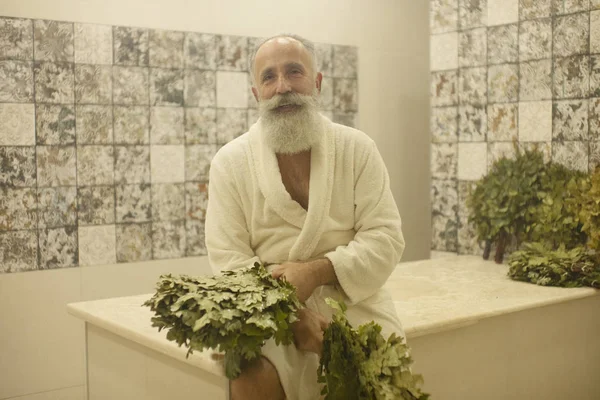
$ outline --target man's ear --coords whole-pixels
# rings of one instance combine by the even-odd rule
[[[316,77],[316,87],[319,93],[321,92],[322,82],[323,74],[319,72]]]
[[[255,99],[256,99],[257,103],[259,102],[258,92],[256,88],[254,87],[251,88],[251,89]]]

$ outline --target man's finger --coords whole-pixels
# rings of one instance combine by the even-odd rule
[[[271,271],[272,276],[274,279],[278,279],[284,274],[285,270],[286,269],[279,268],[275,268],[277,269],[273,269],[272,273]]]

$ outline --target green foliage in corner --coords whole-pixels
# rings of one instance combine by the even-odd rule
[[[588,235],[588,247],[597,251],[600,251],[600,165],[590,177],[586,185],[585,190],[581,191],[578,199],[580,202],[580,209],[579,216],[580,220],[583,224],[582,230]]]

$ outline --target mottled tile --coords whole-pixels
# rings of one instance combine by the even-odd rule
[[[458,91],[458,97],[460,104],[487,104],[487,68],[475,68],[461,69],[459,74]]]
[[[435,72],[431,73],[430,94],[431,102],[432,106],[441,106],[456,105],[458,101],[458,70],[451,71]]]
[[[600,11],[591,11],[590,14],[590,53],[600,53]]]
[[[52,228],[77,225],[77,187],[64,187],[44,188],[38,189],[37,194],[38,226],[40,229],[45,228]]]
[[[91,187],[80,187],[78,190],[78,220],[79,226],[90,225],[102,225],[113,224],[115,221],[115,190],[114,186],[93,186]]]
[[[147,68],[135,67],[119,67],[115,66],[113,69],[113,100],[114,104],[131,105],[148,105],[150,100],[149,95],[149,71]]]
[[[229,36],[219,35],[217,38],[217,69],[220,70],[247,71],[248,55],[248,45],[246,37],[236,36]]]
[[[487,111],[485,106],[478,106],[467,105],[459,107],[459,123],[458,138],[460,142],[475,141],[486,141],[487,125]]]
[[[0,249],[3,249],[0,253],[0,273],[9,273],[36,270],[38,265],[38,238],[37,231],[18,231],[0,232]]]
[[[112,67],[107,65],[85,65],[75,64],[75,102],[81,104],[112,104]]]
[[[488,142],[501,141],[510,141],[518,139],[518,127],[517,123],[518,119],[518,103],[508,103],[506,104],[493,104],[488,106],[487,111],[488,121],[487,138]]]
[[[504,158],[510,159],[514,159],[516,156],[516,152],[514,143],[510,142],[495,142],[491,143],[488,143],[487,168],[487,172],[491,171],[493,165],[498,161]]]
[[[32,104],[14,104],[0,103],[0,145],[13,145],[26,146],[35,144],[35,106]]]
[[[568,100],[566,101],[556,101],[553,105],[553,141],[588,140],[588,100]]]
[[[520,68],[519,97],[520,101],[545,100],[552,98],[552,60],[547,60],[533,61],[521,63]]]
[[[43,61],[70,62],[74,62],[74,46],[73,42],[74,30],[73,23],[65,22],[42,20],[34,20],[34,59]]]
[[[458,143],[458,156],[457,175],[459,180],[477,180],[484,176],[487,172],[487,143],[484,142],[480,143]]]
[[[150,111],[150,140],[151,144],[184,144],[184,107],[152,107]]]
[[[344,112],[356,112],[358,109],[358,80],[337,78],[334,81],[333,94],[334,110]]]
[[[151,184],[136,184],[134,185],[119,185],[115,187],[116,191],[116,201],[115,214],[117,223],[132,222],[147,222],[151,221]]]
[[[164,184],[152,184],[152,221],[168,221],[181,220],[185,218],[185,192],[184,183],[178,183],[176,184],[170,183]]]
[[[217,126],[216,122],[217,118],[217,110],[213,108],[185,108],[185,144],[217,144]]]
[[[113,109],[111,106],[91,105],[84,105],[76,107],[77,133],[77,145],[90,144],[113,144]]]
[[[34,66],[35,86],[35,101],[41,103],[69,104],[74,102],[74,77],[73,64],[68,63],[36,62]]]
[[[248,77],[246,72],[217,71],[216,76],[216,89],[217,107],[224,108],[248,108],[247,81]]]
[[[431,190],[432,216],[432,247],[435,250],[452,251],[457,251],[457,219],[458,205],[457,180],[443,180],[433,179]]]
[[[191,145],[186,146],[185,157],[185,181],[194,181],[207,182],[209,178],[210,163],[217,151],[217,145]]]
[[[334,97],[333,93],[334,79],[330,78],[324,77],[321,83],[321,90],[319,96],[319,107],[321,110],[325,110],[329,111],[333,110],[334,106]],[[256,104],[254,97],[252,103]]]
[[[150,105],[169,106],[183,106],[183,70],[175,70],[152,68],[150,74]]]
[[[322,73],[324,77],[333,77],[333,45],[325,43],[315,43],[315,47],[317,66],[317,70]],[[249,48],[252,49],[252,47]]]
[[[74,146],[37,146],[37,177],[38,187],[75,186],[77,182],[76,163],[76,152]]]
[[[115,184],[122,184],[149,183],[150,181],[150,146],[115,146]]]
[[[358,65],[358,49],[353,46],[347,46],[333,45],[333,76],[337,78],[345,78],[356,79],[358,75],[357,73]]]
[[[110,185],[114,184],[114,146],[88,145],[90,146],[78,146],[77,151],[77,182],[79,187],[83,186]]]
[[[206,217],[206,212],[208,204],[208,183],[189,182],[185,182],[186,198],[186,220],[205,221]]]
[[[600,167],[600,141],[595,141],[597,142],[590,142],[589,145],[589,171],[590,173],[594,172],[596,168]]]
[[[332,121],[339,124],[344,125],[349,127],[358,128],[358,114],[356,113],[350,112],[344,113],[338,112],[334,112]]]
[[[151,183],[173,183],[184,182],[185,178],[184,147],[183,145],[153,145],[151,148],[151,154],[150,158],[151,162]]]
[[[491,103],[498,103],[513,102],[518,100],[519,86],[519,67],[515,64],[506,64],[502,65],[494,65],[489,67],[488,72],[488,101]]]
[[[458,0],[431,0],[430,5],[430,28],[432,33],[440,33],[458,30]]]
[[[32,187],[36,186],[36,174],[35,151],[35,147],[32,146],[28,147],[21,146],[17,147],[0,146],[0,186],[17,187]]]
[[[485,65],[487,61],[487,47],[486,43],[487,39],[487,32],[486,28],[479,28],[471,30],[460,32],[459,37],[459,53],[458,57],[460,67],[472,67]]]
[[[114,140],[115,144],[150,144],[149,129],[150,110],[149,107],[131,106],[115,106],[113,110],[114,118]]]
[[[32,20],[28,19],[0,17],[0,60],[8,59],[29,60],[33,60],[33,29]]]
[[[247,111],[242,109],[217,109],[217,144],[225,144],[239,136],[247,131]]]
[[[468,255],[483,255],[482,247],[477,237],[476,227],[471,223],[469,223],[469,210],[467,206],[467,200],[475,188],[476,184],[475,182],[467,181],[458,181],[458,244],[457,249],[459,254]]]
[[[184,72],[184,103],[186,107],[215,107],[216,103],[216,99],[217,87],[216,85],[217,79],[215,71],[206,71],[186,69]],[[241,87],[246,88],[242,84]]]
[[[590,30],[589,13],[578,13],[554,18],[553,35],[553,57],[564,57],[579,54],[589,53]]]
[[[520,0],[519,3],[520,11],[519,9],[520,19],[522,20],[533,19],[537,18],[548,17],[552,15],[552,0]]]
[[[183,60],[184,56],[183,52],[184,46],[184,33],[182,32],[159,30],[151,30],[149,37],[149,65],[153,67],[170,68],[183,68],[184,64]]]
[[[591,97],[600,97],[600,55],[591,55],[590,58],[590,78],[589,76],[590,82],[589,93]]]
[[[589,140],[600,140],[600,98],[589,98],[589,113],[588,117],[589,131]]]
[[[12,188],[0,187],[0,230],[14,230],[37,229],[37,201],[35,188]]]
[[[39,270],[74,267],[78,266],[78,230],[76,226],[70,226],[51,229],[44,229],[39,231]]]
[[[430,118],[430,131],[432,135],[432,141],[435,143],[456,142],[458,139],[458,109],[455,107],[444,107],[442,108],[432,108]]]
[[[37,145],[56,145],[61,144],[66,145],[75,143],[75,113],[74,106],[70,105],[54,105],[38,104],[36,107],[36,119],[37,141]]]
[[[519,103],[519,142],[546,142],[552,140],[552,101],[539,101],[537,102],[523,102]]]
[[[217,39],[215,35],[209,34],[190,32],[185,32],[184,51],[185,67],[210,70],[216,70],[217,48]]]
[[[459,25],[462,30],[466,29],[480,27],[486,25],[487,17],[487,0],[459,0]]]
[[[487,18],[488,26],[508,24],[517,22],[519,19],[519,0],[488,0]]]
[[[197,256],[206,255],[207,253],[205,241],[205,225],[204,221],[200,221],[196,220],[186,219],[185,223],[186,237],[186,256]]]
[[[74,59],[76,63],[87,64],[101,64],[112,65],[113,61],[113,45],[112,26],[108,25],[90,24],[75,23],[74,28]]]
[[[559,59],[554,60],[553,94],[555,98],[576,98],[587,97],[589,93],[590,83],[590,71],[589,66],[590,58],[587,56],[576,56]]]
[[[154,259],[166,259],[183,257],[185,254],[186,237],[185,226],[185,221],[173,221],[169,222],[154,222],[152,225],[152,229],[153,253]]]
[[[455,32],[433,35],[430,36],[430,70],[433,71],[454,69],[458,68],[458,33]]]
[[[79,253],[79,265],[84,266],[116,264],[116,231],[114,225],[102,225],[100,226],[78,227]]]
[[[552,33],[552,18],[545,18],[521,22],[519,26],[519,42],[518,46],[519,52],[519,59],[521,62],[530,60],[549,59],[552,55],[553,34]]]
[[[590,0],[590,8],[591,10],[598,9],[600,8],[600,0]]]
[[[518,48],[519,50],[518,41],[519,37],[518,24],[511,24],[509,25],[496,26],[488,28],[488,49],[487,53],[488,59],[488,64],[493,64],[514,63],[518,61]]]
[[[455,179],[457,175],[458,152],[457,151],[458,148],[456,143],[443,143],[439,144],[431,144],[431,165],[432,177],[438,179]]]
[[[0,102],[12,102],[16,103],[29,102],[33,102],[34,96],[34,83],[32,63],[27,61],[18,61],[9,60],[5,61],[0,61]]]
[[[588,164],[589,158],[588,160],[589,149],[588,142],[578,141],[566,141],[564,142],[554,142],[552,146],[552,161],[563,165],[568,168],[584,172],[588,172],[589,165]]]
[[[114,63],[118,65],[139,66],[148,66],[149,62],[149,35],[147,29],[114,26],[113,31],[114,55]]]
[[[152,227],[151,223],[144,223],[142,224],[122,224],[116,226],[116,248],[117,262],[122,263],[152,260]]]
[[[552,0],[552,10],[553,14],[557,15],[573,13],[589,10],[589,0]]]

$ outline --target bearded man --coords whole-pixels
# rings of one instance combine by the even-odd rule
[[[363,132],[331,122],[320,114],[317,106],[323,75],[317,71],[314,44],[296,35],[280,35],[264,41],[253,53],[250,64],[254,94],[259,106],[260,119],[245,133],[220,149],[211,163],[206,224],[206,244],[210,263],[214,271],[235,269],[259,262],[273,264],[269,269],[275,278],[284,278],[296,287],[299,299],[306,304],[293,328],[295,345],[277,346],[269,340],[264,347],[262,359],[243,367],[242,375],[231,383],[231,399],[238,400],[313,400],[320,398],[317,370],[323,342],[323,332],[333,312],[323,299],[329,297],[346,302],[348,319],[355,326],[373,320],[381,325],[385,336],[393,333],[404,335],[391,298],[382,287],[399,261],[405,245],[398,210],[390,190],[388,173],[374,142]]]

